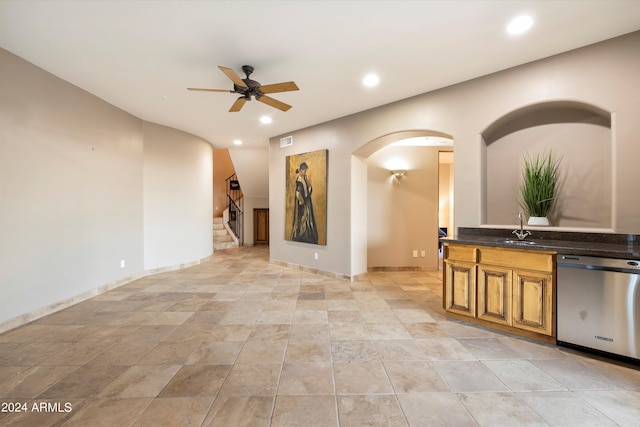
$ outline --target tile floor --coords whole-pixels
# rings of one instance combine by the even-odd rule
[[[248,247],[218,251],[211,261],[188,269],[147,277],[0,335],[0,425],[47,426],[419,426],[640,426],[640,371],[548,345],[539,344],[445,319],[441,311],[441,272],[371,272],[365,280],[349,283],[268,263],[268,249]]]

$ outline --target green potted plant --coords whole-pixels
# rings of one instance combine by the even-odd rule
[[[554,206],[556,201],[559,184],[559,171],[560,159],[555,156],[551,150],[548,153],[540,154],[534,157],[527,155],[524,158],[524,168],[522,178],[519,189],[519,203],[522,208],[529,217],[528,225],[549,225],[548,217]]]

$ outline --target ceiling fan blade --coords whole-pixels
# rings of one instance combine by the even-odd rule
[[[219,68],[228,78],[232,80],[235,85],[245,88],[249,88],[236,72],[232,69],[225,67],[219,66]]]
[[[295,91],[299,90],[298,86],[293,82],[282,82],[284,83],[269,84],[260,86],[259,90],[264,94],[284,92],[291,91]]]
[[[187,88],[187,90],[191,91],[195,91],[214,92],[220,92],[231,93],[234,91],[228,90],[216,89],[198,88]]]
[[[229,111],[230,112],[237,112],[241,110],[241,109],[244,105],[246,101],[245,97],[243,96],[238,98],[237,99],[231,107]]]
[[[285,112],[289,110],[292,106],[275,99],[265,95],[258,97],[255,98],[259,101],[273,107]]]

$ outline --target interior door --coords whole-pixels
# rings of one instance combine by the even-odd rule
[[[254,209],[254,245],[262,245],[269,244],[269,209]]]

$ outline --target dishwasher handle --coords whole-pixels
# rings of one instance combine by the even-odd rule
[[[640,260],[630,260],[610,258],[581,256],[568,254],[558,254],[557,263],[558,267],[565,267],[583,269],[616,271],[629,272],[633,274],[640,274]]]

